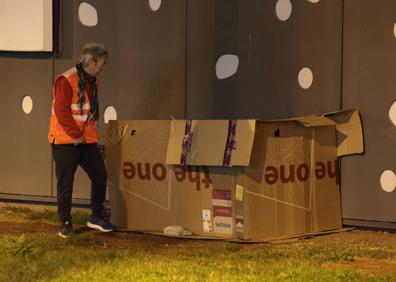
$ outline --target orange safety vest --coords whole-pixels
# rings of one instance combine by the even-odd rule
[[[99,139],[99,136],[97,128],[97,122],[94,120],[87,121],[90,111],[90,104],[87,92],[85,90],[85,94],[82,115],[78,105],[78,73],[75,67],[58,76],[58,78],[62,76],[65,77],[71,86],[73,94],[71,104],[71,113],[74,120],[82,132],[86,143],[98,143]],[[53,96],[52,109],[49,128],[48,139],[49,142],[55,144],[73,144],[74,138],[68,135],[58,121],[54,109],[54,103],[56,98],[55,93],[55,87],[53,87],[52,96]],[[98,82],[96,82],[96,83],[98,87]]]

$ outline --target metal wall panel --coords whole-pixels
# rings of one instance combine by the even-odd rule
[[[377,1],[363,0],[345,0],[343,91],[343,108],[356,108],[360,110],[363,122],[365,143],[365,154],[345,158],[342,162],[342,199],[343,217],[349,219],[367,220],[396,222],[396,191],[388,193],[382,190],[380,183],[380,176],[384,170],[396,171],[396,163],[394,157],[396,153],[396,129],[388,117],[388,111],[396,96],[396,39],[393,32],[395,21],[396,2],[392,0],[381,0]]]
[[[277,1],[241,1],[239,7],[238,51],[240,55],[240,69],[238,73],[239,77],[237,85],[236,106],[237,117],[269,119],[326,112],[339,109],[341,93],[341,77],[340,73],[342,44],[341,39],[342,0],[320,1],[315,4],[305,1],[292,1],[292,10],[289,20],[282,22],[275,15],[275,5]],[[309,67],[313,74],[313,85],[306,90],[302,89],[298,83],[298,72],[304,67]]]
[[[215,65],[216,61],[215,50],[215,8],[217,1],[209,0],[203,0],[197,1],[191,0],[187,0],[187,19],[186,26],[187,30],[186,47],[187,56],[186,65],[186,117],[193,119],[209,119],[215,117],[213,100],[214,94],[214,84],[216,79],[215,72]]]
[[[50,96],[52,80],[52,58],[32,57],[7,53],[0,53],[0,103],[1,107],[0,116],[0,130],[1,134],[0,143],[1,152],[0,163],[0,193],[23,194],[51,196],[51,159],[50,146],[47,140],[49,113],[51,100]],[[22,100],[25,95],[31,96],[33,103],[32,113],[26,115],[22,110]]]
[[[290,18],[283,22],[275,17],[275,6],[278,1],[244,0],[224,0],[222,1],[188,1],[187,64],[187,115],[192,118],[252,118],[271,119],[331,111],[339,109],[341,100],[342,0],[322,1],[315,4],[305,1],[292,1],[292,12]],[[239,56],[239,66],[236,74],[223,80],[216,79],[215,68],[217,59],[224,54],[233,54]],[[312,86],[307,90],[302,90],[297,81],[298,71],[304,67],[308,67],[312,70],[314,78]]]

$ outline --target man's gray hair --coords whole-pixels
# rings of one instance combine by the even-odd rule
[[[95,62],[97,62],[100,58],[104,57],[108,57],[109,55],[108,49],[102,44],[91,42],[92,43],[88,43],[82,48],[81,53],[80,61],[83,65],[87,65],[89,60],[91,59]]]

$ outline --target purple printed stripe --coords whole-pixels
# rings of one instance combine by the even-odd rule
[[[232,207],[214,206],[213,207],[213,217],[219,216],[228,217],[232,217]]]
[[[189,152],[191,148],[192,138],[191,129],[192,125],[192,121],[190,120],[186,120],[185,127],[185,133],[183,138],[182,147],[180,164],[181,164],[185,165],[186,163],[188,152]]]
[[[214,189],[212,191],[212,199],[225,200],[231,200],[232,198],[231,192],[230,190]]]
[[[236,129],[237,121],[235,120],[229,120],[228,129],[228,133],[227,140],[225,148],[224,156],[223,161],[223,166],[230,166],[232,152],[235,148],[235,146],[236,140],[235,142]]]

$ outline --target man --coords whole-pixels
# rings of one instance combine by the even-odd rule
[[[48,138],[52,146],[53,156],[56,167],[58,215],[60,222],[60,236],[67,237],[74,235],[72,224],[71,210],[74,174],[79,164],[91,179],[91,204],[92,214],[86,226],[105,232],[113,231],[116,227],[106,219],[103,203],[105,199],[107,183],[107,175],[103,159],[98,147],[99,135],[97,129],[97,124],[99,116],[98,89],[97,77],[104,67],[109,55],[108,50],[103,45],[95,43],[88,43],[82,49],[80,61],[71,69],[62,74],[56,79],[53,89],[53,99]]]

